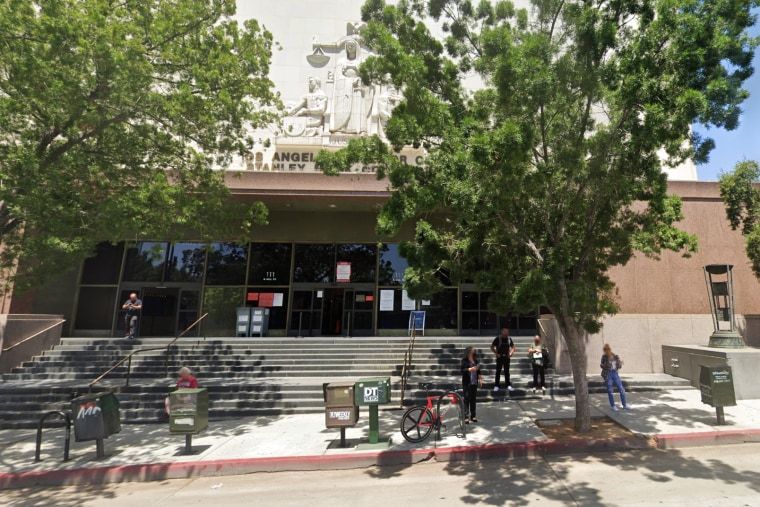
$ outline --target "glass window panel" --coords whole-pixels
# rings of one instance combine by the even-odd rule
[[[382,244],[379,250],[380,254],[378,277],[378,283],[382,286],[401,286],[403,283],[403,279],[405,272],[408,267],[408,263],[406,259],[400,255],[398,244]]]
[[[203,311],[209,314],[202,323],[205,335],[210,336],[235,336],[235,327],[237,315],[236,308],[244,306],[245,292],[244,288],[216,287],[209,287],[204,291],[203,304]]]
[[[353,332],[362,331],[372,331],[372,312],[361,311],[359,312],[355,312],[353,316]]]
[[[336,262],[335,260],[336,246],[333,244],[295,244],[295,257],[294,282],[299,283],[330,283],[334,281],[335,277]]]
[[[476,330],[475,331],[479,330],[479,321],[478,323],[479,316],[479,312],[475,311],[462,311],[462,329],[470,331]]]
[[[313,290],[307,290],[305,291],[294,291],[293,296],[293,302],[292,306],[293,310],[311,310],[312,306],[312,302]]]
[[[408,329],[410,311],[406,310],[401,310],[402,306],[402,289],[395,289],[393,296],[393,311],[378,311],[378,329]],[[427,310],[428,306],[422,308]]]
[[[432,305],[423,307],[426,311],[426,329],[457,329],[457,317],[458,313],[457,298],[457,289],[447,289],[439,292],[432,296],[430,300]]]
[[[114,245],[107,243],[101,243],[97,245],[95,255],[85,260],[83,267],[81,282],[83,284],[118,284],[119,280],[119,273],[121,266],[124,249],[124,242]]]
[[[127,281],[150,282],[162,282],[163,278],[167,247],[168,244],[164,242],[149,242],[140,242],[128,248],[126,258],[123,280]]]
[[[208,248],[208,256],[206,272],[206,285],[244,285],[248,254],[248,249],[247,245],[241,245],[234,243],[211,243]]]
[[[356,291],[352,294],[354,299],[353,306],[354,310],[373,310],[375,304],[374,291]],[[350,309],[350,304],[346,306]],[[395,297],[394,300],[395,303]]]
[[[173,282],[190,282],[201,283],[203,279],[203,275],[205,267],[206,247],[205,243],[174,243],[169,246],[167,280]]]
[[[337,246],[337,262],[351,262],[351,277],[350,281],[353,283],[375,283],[375,279],[377,262],[377,248],[375,244],[342,244]]]
[[[479,296],[477,292],[471,291],[462,291],[462,310],[479,310]]]
[[[251,247],[250,271],[248,283],[252,285],[286,285],[290,284],[292,243],[253,243]]]
[[[246,305],[253,307],[265,307],[270,308],[269,325],[269,329],[286,329],[287,311],[289,290],[284,288],[258,287],[248,288]]]
[[[110,331],[116,306],[116,288],[102,287],[81,287],[80,289],[76,317],[75,328],[81,330],[106,330]]]
[[[180,311],[193,311],[198,310],[199,307],[200,291],[194,290],[182,290],[180,297]]]

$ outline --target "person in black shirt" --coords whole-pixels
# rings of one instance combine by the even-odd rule
[[[462,383],[464,394],[464,399],[465,421],[468,424],[470,420],[477,423],[476,412],[477,389],[482,386],[482,374],[480,364],[476,356],[476,351],[474,347],[467,347],[464,358],[461,361],[460,368],[462,375]]]
[[[540,335],[535,335],[533,346],[529,349],[528,354],[533,370],[533,391],[534,393],[540,388],[544,394],[546,393],[545,380],[545,372],[547,367],[548,349],[542,344]]]
[[[131,339],[135,338],[136,334],[138,318],[142,308],[142,301],[138,299],[136,293],[132,293],[127,301],[122,305],[122,309],[125,310],[125,322],[126,338]]]
[[[515,344],[509,335],[509,331],[506,327],[501,329],[501,334],[494,339],[491,345],[491,351],[496,355],[496,368],[495,381],[493,391],[497,393],[500,389],[500,376],[503,367],[507,389],[510,391],[514,390],[511,383],[509,370],[510,366],[510,359],[515,351]]]

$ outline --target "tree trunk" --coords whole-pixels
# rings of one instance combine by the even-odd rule
[[[575,394],[576,415],[575,424],[576,431],[580,433],[588,432],[591,428],[590,405],[587,376],[588,365],[586,349],[585,334],[573,321],[563,324],[561,317],[558,322],[563,332],[569,349]]]

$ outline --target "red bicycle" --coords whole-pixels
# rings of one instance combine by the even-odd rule
[[[430,384],[424,383],[419,387],[426,390],[427,406],[415,406],[406,411],[401,420],[401,432],[405,439],[412,443],[418,443],[424,441],[430,434],[432,430],[436,429],[436,439],[440,439],[441,429],[446,427],[442,422],[444,417],[450,413],[457,416],[456,420],[459,427],[459,434],[465,439],[466,433],[464,402],[462,394],[456,390],[450,390],[439,396],[433,396],[429,395]]]

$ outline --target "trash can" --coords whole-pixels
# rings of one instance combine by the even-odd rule
[[[268,332],[270,309],[268,308],[251,308],[250,336],[258,335],[260,337],[267,336]]]
[[[237,314],[236,321],[236,336],[250,336],[251,311],[251,307],[238,307],[236,310]]]
[[[359,407],[354,405],[354,392],[355,384],[352,382],[323,383],[323,393],[326,406],[325,413],[325,424],[327,428],[342,428],[355,426],[358,420],[359,414]]]
[[[121,431],[119,407],[119,402],[113,392],[104,392],[84,395],[73,399],[71,403],[72,411],[72,418],[74,422],[75,440],[79,442],[104,439]]]
[[[208,428],[208,422],[209,400],[207,388],[195,388],[193,389],[178,389],[170,393],[169,397],[170,409],[170,432],[173,434],[186,434],[184,435],[196,434]]]

